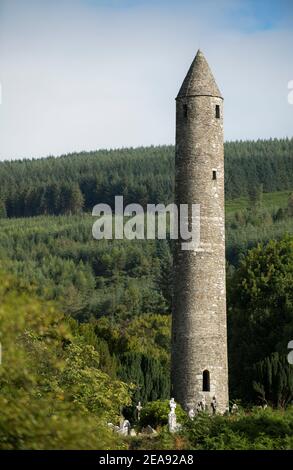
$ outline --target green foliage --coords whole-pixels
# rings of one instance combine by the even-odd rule
[[[168,203],[173,201],[174,166],[174,148],[169,146],[76,154],[39,160],[0,163],[0,262],[14,277],[0,276],[0,327],[3,350],[3,364],[0,368],[0,447],[5,449],[52,448],[120,448],[124,444],[105,427],[106,420],[117,421],[121,407],[133,408],[133,403],[169,398],[170,340],[170,314],[172,303],[172,258],[170,240],[94,241],[91,232],[93,218],[81,211],[90,211],[97,202],[113,204],[115,195],[123,194],[125,203]],[[292,238],[282,239],[285,232],[292,233],[293,139],[225,143],[225,156],[227,212],[226,225],[226,254],[228,263],[229,353],[231,396],[248,401],[259,399],[277,406],[286,406],[292,399],[292,369],[286,361],[286,345],[293,338],[292,309]],[[154,448],[251,448],[291,448],[288,416],[293,417],[290,410],[287,415],[254,412],[250,415],[227,418],[199,416],[183,436],[172,436],[164,431],[153,442]],[[145,424],[166,425],[169,408],[167,400],[144,404]],[[16,279],[23,279],[25,284],[33,286],[30,291]],[[179,423],[185,418],[178,406]],[[26,218],[10,219],[5,216]]]
[[[1,196],[9,217],[30,216],[42,214],[61,214],[78,213],[83,206],[86,211],[91,211],[94,205],[100,202],[108,203],[113,207],[115,195],[123,195],[126,204],[134,202],[140,203],[145,207],[147,203],[168,203],[173,201],[174,185],[174,146],[161,146],[135,149],[103,150],[69,154],[57,158],[49,157],[44,159],[7,162],[0,162],[0,180]],[[261,185],[264,192],[291,190],[293,186],[293,161],[292,157],[293,139],[266,140],[229,142],[225,143],[225,159],[226,199],[232,199],[236,197],[253,195],[252,199],[256,197]]]
[[[266,209],[270,211],[280,208],[286,209],[288,202],[288,198],[291,192],[289,191],[277,191],[279,192],[262,193],[262,199],[261,206]],[[227,200],[225,210],[226,208],[226,218],[232,214],[237,211],[241,211],[247,209],[251,206],[251,202],[249,197],[241,196],[231,200]]]
[[[292,402],[293,398],[293,367],[288,362],[287,355],[281,355],[277,352],[275,352],[258,363],[255,364],[253,369],[254,377],[253,387],[256,392],[263,401],[279,407],[284,407]]]
[[[263,198],[263,184],[258,184],[260,185],[254,186],[253,185],[249,187],[248,194],[251,204],[255,207],[261,205]]]
[[[1,408],[0,423],[0,449],[88,449],[116,447],[123,447],[123,443],[109,431],[106,425],[107,420],[118,420],[121,406],[130,404],[129,386],[112,378],[100,369],[100,360],[98,352],[76,330],[73,334],[72,320],[68,323],[65,317],[50,303],[39,300],[35,295],[33,290],[28,291],[25,285],[1,273],[0,292],[0,329],[3,354],[0,369],[0,404]]]
[[[293,193],[291,193],[288,199],[288,205],[287,207],[288,215],[292,217],[293,215]]]
[[[270,409],[262,410],[255,409],[248,413],[244,413],[234,416],[219,416],[212,417],[205,414],[200,414],[192,421],[188,421],[182,433],[186,440],[186,444],[187,448],[199,450],[271,450],[276,449],[293,450],[293,444],[292,434],[293,430],[293,408],[291,407],[286,412],[274,411]]]
[[[100,318],[95,324],[95,330],[97,335],[107,341],[111,352],[116,353],[122,350],[130,352],[145,353],[154,357],[161,361],[165,362],[169,359],[170,345],[170,334],[171,320],[170,316],[151,314],[147,314],[123,321],[118,324],[112,323],[110,319],[105,317]]]
[[[167,240],[109,240],[96,241],[92,239],[91,230],[94,218],[82,213],[77,216],[42,216],[20,219],[1,219],[0,244],[0,260],[5,265],[5,269],[34,286],[39,297],[57,302],[62,311],[82,323],[80,333],[99,355],[99,369],[114,379],[120,377],[135,384],[134,401],[168,397],[169,375],[163,373],[170,368],[170,316],[172,297],[172,266],[171,243]],[[243,297],[247,286],[238,281],[242,267],[238,267],[239,259],[260,241],[265,242],[273,238],[277,240],[283,237],[284,232],[293,231],[293,218],[289,216],[288,203],[289,192],[263,194],[263,199],[257,204],[251,204],[248,197],[228,202],[227,206],[226,249],[228,264],[229,349],[230,377],[232,397],[251,400],[264,395],[259,391],[255,394],[252,382],[262,385],[264,379],[256,376],[253,370],[255,364],[268,358],[272,352],[277,351],[281,356],[286,352],[282,349],[292,337],[292,326],[287,317],[291,315],[287,296],[277,292],[277,286],[262,285],[263,293],[262,307],[257,307],[257,313],[264,307],[267,301],[265,290],[275,292],[274,297],[269,297],[269,316],[265,322],[266,314],[260,313],[261,320],[251,321],[255,316],[253,299],[246,301]],[[61,193],[57,182],[52,185],[49,204],[42,202],[45,214],[56,213],[54,199],[60,204]],[[259,270],[255,272],[255,278],[261,280],[267,263],[264,259]],[[80,212],[80,204],[75,209],[68,204],[61,211],[69,213]],[[287,279],[286,290],[291,283],[287,272],[279,278]],[[258,261],[247,272],[247,278],[256,269]],[[286,255],[279,263],[286,265]],[[273,402],[269,393],[269,402],[278,404],[278,399]],[[243,364],[245,372],[239,367],[239,363]],[[246,302],[249,308],[246,319]],[[77,185],[73,180],[70,187]]]
[[[137,388],[133,397],[136,404],[139,401],[145,402],[149,400],[156,400],[160,398],[165,398],[169,397],[170,389],[170,375],[166,366],[166,364],[162,363],[157,359],[142,353],[132,352],[128,352],[120,355],[120,360],[121,364],[119,372],[119,376],[125,383],[134,383]]]
[[[0,220],[1,218],[5,218],[7,217],[6,206],[4,201],[0,198]]]
[[[169,397],[170,385],[170,374],[167,372],[170,368],[170,316],[160,315],[146,314],[140,317],[135,317],[131,321],[127,320],[113,324],[107,317],[102,317],[94,323],[94,326],[97,337],[105,340],[108,344],[110,353],[119,359],[119,366],[117,372],[118,376],[124,381],[129,382],[134,384],[136,388],[133,394],[133,402],[136,404],[139,400],[143,402]]]
[[[232,393],[250,400],[254,398],[252,383],[259,382],[264,389],[262,395],[265,395],[272,404],[277,405],[286,404],[292,394],[292,372],[284,370],[284,360],[280,357],[287,354],[287,344],[293,336],[293,294],[292,290],[293,274],[293,238],[288,236],[279,241],[271,241],[265,246],[260,244],[248,253],[230,280],[229,299],[229,313],[228,317],[229,325],[230,372]],[[258,380],[253,372],[253,368],[260,374]],[[266,374],[271,374],[272,367],[274,371],[273,376],[269,379]],[[280,356],[270,356],[273,352],[278,352]],[[261,364],[253,365],[262,361],[266,361]],[[258,395],[261,390],[258,386]]]
[[[39,296],[57,301],[63,311],[81,322],[90,322],[89,331],[83,330],[100,356],[100,368],[112,377],[125,377],[136,385],[135,399],[147,400],[166,397],[170,377],[163,375],[163,369],[169,370],[170,358],[170,317],[165,314],[170,312],[172,293],[172,261],[170,244],[164,240],[132,240],[95,241],[90,237],[93,220],[90,216],[80,216],[40,217],[14,220],[2,219],[0,235],[0,258],[8,271],[34,285]],[[235,264],[228,266],[229,347],[230,379],[232,397],[252,400],[256,397],[252,385],[257,379],[253,374],[253,365],[269,356],[274,350],[284,354],[284,348],[293,336],[290,312],[290,255],[286,252],[278,262],[274,262],[275,281],[269,279],[265,273],[269,263],[262,248],[257,249],[260,257],[250,266],[237,268],[237,258],[260,240],[280,236],[285,232],[287,220],[275,222],[241,226],[238,220],[236,228],[227,228],[227,254],[229,261]],[[253,289],[252,278],[257,283],[259,305],[255,305],[255,298],[250,296]],[[148,391],[143,393],[143,385],[148,382]],[[267,319],[264,313],[266,307],[270,313]],[[239,363],[243,364],[245,374],[239,367]],[[247,278],[246,284],[241,282]]]
[[[150,436],[141,434],[131,439],[130,444],[130,449],[133,450],[177,450],[188,449],[185,446],[185,440],[180,437],[177,434],[176,437],[168,432],[166,425],[165,427],[161,428],[159,434]]]
[[[256,408],[246,413],[242,412],[237,415],[229,416],[212,416],[205,413],[198,414],[193,421],[186,420],[183,428],[179,433],[171,434],[164,427],[158,435],[151,439],[141,438],[139,436],[132,441],[131,446],[135,449],[163,449],[168,450],[173,449],[216,450],[293,450],[293,444],[292,434],[293,428],[293,408],[291,407],[284,411],[278,411],[270,409],[262,410]]]
[[[55,200],[53,202],[53,207],[56,207],[56,211],[58,214],[58,210],[62,214],[76,214],[80,213],[84,205],[84,197],[82,193],[78,184],[70,184],[62,187],[58,195],[57,204]],[[50,211],[51,205],[51,200],[48,201],[44,200],[47,202],[47,208],[46,212]],[[57,207],[59,202],[59,208]]]
[[[5,260],[6,268],[17,276],[25,278],[29,283],[36,285],[38,294],[47,299],[59,300],[64,311],[80,321],[85,321],[105,315],[111,317],[127,318],[144,313],[166,313],[167,303],[156,280],[160,275],[162,268],[157,253],[157,241],[132,240],[97,241],[92,238],[91,232],[93,219],[89,216],[42,217],[37,218],[6,220],[1,221],[0,242],[0,260]]]
[[[63,310],[82,322],[105,315],[112,318],[127,319],[136,317],[146,313],[160,314],[169,313],[171,309],[172,289],[172,260],[170,243],[164,240],[93,240],[91,232],[93,221],[92,217],[84,215],[80,216],[39,217],[22,219],[1,219],[0,242],[0,260],[4,260],[8,270],[17,276],[24,278],[30,283],[36,285],[38,294],[43,297],[60,301]],[[293,231],[293,218],[274,221],[261,217],[259,223],[254,216],[248,224],[242,225],[238,219],[235,227],[227,224],[227,259],[231,264],[236,265],[240,256],[260,241],[266,241],[272,238],[278,239],[287,231]]]
[[[169,400],[156,400],[158,401],[153,401],[146,404],[143,408],[141,412],[141,418],[140,423],[141,427],[149,425],[153,427],[163,426],[168,423],[168,415],[170,411]],[[187,419],[187,415],[178,403],[176,409],[177,422],[181,424],[185,423]]]

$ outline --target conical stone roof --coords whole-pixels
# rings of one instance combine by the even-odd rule
[[[208,64],[202,52],[199,49],[193,61],[183,82],[176,99],[181,98],[193,96],[210,96],[223,98],[218,87]]]

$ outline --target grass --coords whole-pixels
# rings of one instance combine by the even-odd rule
[[[284,192],[280,192],[266,193],[263,195],[264,203],[267,207],[271,208],[280,207],[282,208],[287,207],[288,200],[289,196],[292,192],[293,191],[282,191]]]
[[[281,192],[263,193],[263,199],[262,203],[263,207],[270,210],[287,207],[289,195],[290,195],[292,191],[279,191]],[[226,201],[225,207],[227,216],[237,211],[245,209],[250,206],[250,202],[248,197],[242,197]]]

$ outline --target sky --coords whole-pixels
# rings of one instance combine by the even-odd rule
[[[204,52],[225,100],[225,140],[269,138],[293,136],[293,105],[288,102],[288,83],[293,80],[293,0],[69,0],[0,0],[0,79],[1,89],[0,120],[0,160],[23,158],[36,158],[78,151],[139,146],[173,144],[175,139],[175,98],[189,66],[199,48]]]

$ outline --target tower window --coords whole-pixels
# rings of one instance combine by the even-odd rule
[[[218,120],[220,117],[220,105],[216,105],[215,112],[215,116]]]
[[[208,370],[204,370],[203,373],[203,391],[209,392],[210,390],[210,374]]]
[[[184,104],[183,107],[183,113],[185,118],[187,118],[188,112],[188,108],[186,104]]]
[[[217,179],[217,171],[215,170],[213,170],[212,175],[212,179],[215,180]]]

